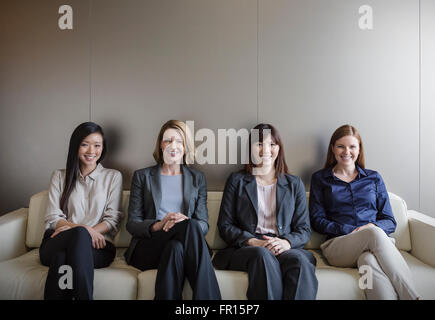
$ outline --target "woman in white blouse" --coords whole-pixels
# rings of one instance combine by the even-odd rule
[[[40,249],[40,255],[41,263],[49,267],[44,294],[44,299],[69,299],[84,300],[93,299],[93,288],[94,268],[108,267],[114,259],[117,250],[112,243],[118,230],[121,217],[122,176],[119,171],[105,168],[100,164],[104,157],[107,150],[103,132],[100,126],[90,121],[79,125],[74,131],[70,140],[66,169],[53,171],[49,189],[49,200],[45,218],[46,228]],[[58,270],[63,266],[70,266],[72,273],[72,287],[62,288],[59,283],[60,278],[65,273]]]

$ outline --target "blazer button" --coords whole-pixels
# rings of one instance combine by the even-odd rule
[[[282,229],[282,226],[278,226],[279,229]]]

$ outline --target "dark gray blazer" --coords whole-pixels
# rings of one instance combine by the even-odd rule
[[[136,245],[141,238],[151,238],[150,228],[153,223],[157,222],[156,215],[159,209],[162,196],[160,173],[161,165],[157,165],[135,171],[133,177],[130,191],[130,195],[128,211],[128,219],[126,227],[127,231],[133,236],[129,247],[125,253],[125,258],[128,264],[132,254]],[[206,180],[203,173],[195,169],[182,165],[183,181],[183,198],[185,211],[184,214],[190,218],[198,220],[204,235],[208,232],[209,227],[208,222],[207,197]]]
[[[232,174],[227,180],[224,191],[219,214],[218,223],[218,227],[221,238],[228,244],[227,248],[219,251],[215,256],[213,262],[216,268],[221,269],[226,269],[230,261],[231,256],[236,249],[245,246],[245,242],[250,238],[254,238],[258,220],[257,212],[258,208],[257,183],[253,175],[241,171]],[[303,184],[300,178],[289,174],[278,176],[276,190],[276,226],[279,238],[287,239],[290,243],[292,248],[303,248],[310,238],[311,232],[305,189]]]

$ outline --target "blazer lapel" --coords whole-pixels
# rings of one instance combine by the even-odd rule
[[[247,182],[244,187],[248,195],[249,199],[250,199],[255,210],[256,215],[258,215],[258,204],[257,185],[256,180],[254,176],[252,175],[249,175],[245,176],[245,180],[247,180]]]
[[[287,188],[288,183],[287,179],[282,175],[279,175],[277,180],[276,191],[276,212],[277,218],[282,204],[282,203],[285,199],[286,194],[289,192],[288,187]]]
[[[150,175],[151,191],[153,200],[154,202],[156,213],[156,217],[158,213],[160,208],[161,200],[162,196],[160,171],[161,167],[160,165],[157,165],[151,170]]]
[[[183,165],[182,164],[183,182],[183,203],[185,212],[183,213],[187,216],[189,215],[190,203],[192,193],[193,189],[193,179],[191,174],[189,170]]]

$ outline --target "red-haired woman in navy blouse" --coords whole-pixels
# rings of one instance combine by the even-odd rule
[[[357,129],[349,125],[344,125],[337,129],[332,136],[328,148],[327,159],[323,169],[313,174],[311,183],[309,207],[311,224],[314,230],[327,236],[327,241],[321,245],[323,254],[331,265],[341,267],[370,266],[373,272],[373,287],[365,289],[366,297],[370,299],[394,300],[399,299],[419,299],[420,295],[416,292],[409,267],[395,246],[394,239],[387,236],[395,230],[396,226],[387,191],[381,175],[375,171],[365,169],[363,144]]]

